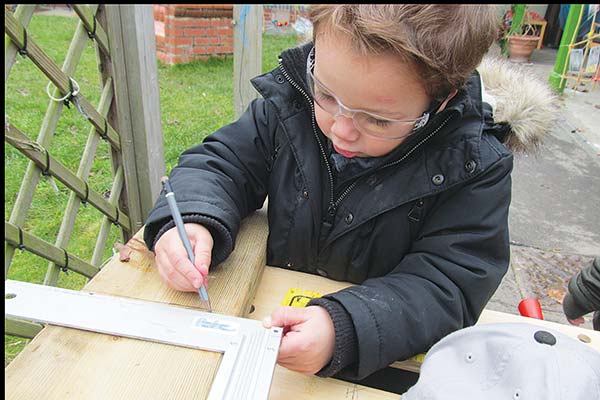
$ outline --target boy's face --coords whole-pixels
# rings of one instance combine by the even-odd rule
[[[315,112],[317,123],[324,134],[331,140],[336,151],[347,158],[358,157],[379,157],[387,154],[399,146],[412,131],[415,122],[390,122],[385,120],[403,120],[413,121],[421,117],[428,107],[432,99],[427,95],[418,75],[414,71],[413,67],[390,55],[371,55],[367,57],[357,54],[352,48],[346,36],[328,33],[317,35],[315,42],[314,82]],[[350,110],[340,110],[339,103],[352,111],[362,110],[368,113],[354,113],[354,119]]]

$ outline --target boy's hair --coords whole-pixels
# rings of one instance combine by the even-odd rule
[[[460,88],[478,65],[497,37],[498,19],[495,6],[487,5],[397,4],[358,4],[354,5],[310,5],[309,17],[313,24],[313,41],[323,32],[343,33],[350,38],[355,51],[366,56],[390,51],[414,65],[419,73],[427,93],[436,100],[442,100],[454,89]]]

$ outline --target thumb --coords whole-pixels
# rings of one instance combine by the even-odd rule
[[[263,320],[263,326],[269,328],[273,326],[282,327],[287,327],[296,325],[300,324],[304,322],[308,319],[308,316],[305,308],[301,308],[285,306],[286,307],[280,306],[275,309],[271,315]]]
[[[213,245],[213,240],[208,230],[202,226],[198,225],[194,225],[192,228],[193,232],[190,234],[194,241],[193,248],[195,260],[194,266],[201,274],[203,276],[204,284],[206,284],[206,277],[208,274],[209,267],[211,263],[211,257]]]

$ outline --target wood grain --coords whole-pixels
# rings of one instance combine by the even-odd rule
[[[31,399],[35,398],[56,399],[108,399],[112,398],[133,399],[206,399],[222,355],[215,353],[53,326],[48,326],[21,352],[5,370],[6,399]],[[238,237],[238,244],[229,259],[209,274],[209,292],[214,312],[239,316],[247,312],[265,264],[266,216],[265,212],[257,212],[243,222]],[[94,292],[193,307],[200,307],[198,293],[184,293],[169,289],[160,279],[154,267],[152,253],[144,249],[139,242],[131,241],[138,250],[132,251],[129,262],[120,262],[116,256],[85,286],[84,290]],[[134,237],[141,240],[141,231]]]

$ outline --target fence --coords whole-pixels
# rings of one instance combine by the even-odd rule
[[[103,254],[107,251],[109,233],[113,224],[118,227],[123,241],[127,241],[140,230],[160,190],[160,178],[165,174],[157,66],[153,5],[69,5],[79,19],[62,67],[58,66],[28,30],[36,5],[5,6],[5,86],[18,57],[23,57],[23,62],[32,64],[48,81],[40,81],[50,99],[36,140],[31,139],[32,129],[23,128],[24,121],[13,120],[5,112],[5,142],[29,160],[19,190],[5,227],[5,280],[16,250],[25,250],[48,261],[43,284],[56,286],[60,272],[72,271],[88,279],[101,270]],[[249,77],[256,75],[261,71],[262,8],[236,4],[233,8],[234,28],[234,104],[237,116],[257,94],[251,88]],[[31,207],[34,195],[43,177],[56,187],[57,180],[69,193],[59,230],[53,244],[30,232],[26,222],[26,216]],[[75,172],[51,148],[64,107],[89,123],[89,132],[81,153],[79,165]],[[66,249],[76,231],[75,226],[81,204],[91,206],[102,215],[92,256],[87,260]],[[77,67],[85,47],[91,40],[95,49],[99,71],[100,97],[96,108],[90,103],[89,96],[78,82]],[[110,156],[112,186],[107,197],[90,184],[91,170],[100,148]],[[5,334],[31,338],[41,329],[41,325],[15,320],[5,320]]]
[[[23,57],[23,62],[31,62],[49,81],[46,91],[51,98],[36,140],[30,139],[32,132],[23,131],[18,122],[5,117],[5,141],[29,159],[19,192],[8,221],[5,220],[5,280],[16,249],[26,250],[49,261],[43,284],[56,285],[60,272],[72,271],[91,279],[100,269],[102,256],[105,252],[111,224],[119,226],[123,240],[127,240],[140,229],[160,189],[160,176],[164,175],[164,161],[158,95],[154,33],[152,7],[138,6],[71,5],[79,21],[62,67],[58,66],[36,41],[28,28],[36,5],[19,5],[13,13],[9,8],[5,9],[5,86],[18,55]],[[43,177],[60,183],[71,191],[55,242],[50,243],[31,233],[25,228],[26,216],[39,183]],[[69,112],[77,112],[91,125],[78,169],[75,173],[50,150],[59,120],[67,105]],[[103,215],[91,259],[84,260],[66,249],[73,234],[75,223],[81,204],[93,206]],[[76,69],[85,45],[91,40],[95,44],[100,74],[101,96],[97,108],[92,105],[78,83]],[[100,145],[107,145],[111,160],[113,182],[108,198],[91,188],[89,181],[92,163]],[[32,337],[42,328],[38,325],[9,319],[5,326],[5,333],[27,337]]]

